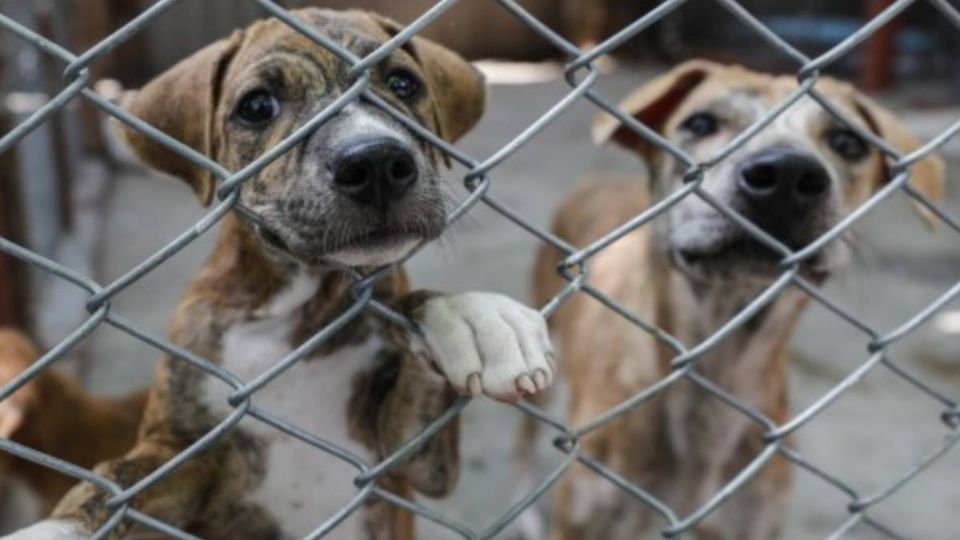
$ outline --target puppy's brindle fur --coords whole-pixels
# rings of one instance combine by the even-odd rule
[[[336,267],[377,265],[398,260],[420,242],[437,237],[446,220],[434,163],[441,157],[421,143],[403,126],[367,103],[354,103],[242,186],[241,202],[260,216],[255,224],[232,213],[224,218],[217,248],[190,284],[173,318],[171,341],[249,381],[341,315],[354,300],[349,279]],[[376,284],[375,296],[421,323],[427,346],[365,310],[285,374],[253,395],[252,405],[347,450],[371,464],[398,448],[450,406],[457,389],[508,400],[549,385],[546,326],[536,313],[497,295],[409,293],[402,269]],[[347,66],[333,55],[278,20],[263,20],[194,54],[146,86],[125,104],[134,114],[235,171],[243,168],[329,104],[348,87]],[[238,427],[135,498],[136,509],[207,539],[268,540],[304,537],[353,498],[354,467],[248,416]],[[100,465],[97,473],[128,487],[178,454],[231,413],[229,386],[180,360],[167,357],[160,363],[135,447],[122,459]],[[370,70],[370,88],[427,127],[453,142],[471,128],[482,114],[485,93],[482,78],[466,61],[436,44],[416,38]],[[333,190],[336,157],[357,144],[386,141],[411,152],[419,179],[401,198],[387,206],[369,208]],[[415,490],[436,497],[450,492],[458,476],[458,426],[455,420],[380,484],[404,498]],[[103,525],[112,514],[106,493],[85,482],[68,493],[49,520],[21,532],[21,538],[82,538]],[[299,18],[361,57],[369,53],[400,29],[395,23],[370,13],[313,10],[295,12]],[[413,538],[412,515],[393,506],[372,499],[326,537],[344,540]],[[189,181],[203,202],[210,203],[215,188],[210,175],[134,130],[124,131],[128,143],[149,165]],[[278,114],[261,126],[240,118],[237,106],[254,90],[271,94],[279,105]],[[398,69],[422,82],[420,92],[404,97],[391,92],[386,80]],[[109,536],[116,539],[132,532],[126,522]]]
[[[634,313],[670,333],[690,347],[702,342],[754,298],[778,274],[775,255],[751,241],[739,228],[697,197],[687,197],[651,227],[639,228],[590,259],[589,283],[608,293]],[[830,147],[829,136],[843,126],[812,100],[804,99],[704,176],[702,189],[737,209],[795,250],[815,239],[888,180],[887,167],[876,149],[854,159],[845,158]],[[763,449],[763,431],[758,424],[683,379],[649,401],[582,440],[584,452],[660,498],[682,518],[698,509]],[[699,161],[707,159],[797,87],[795,80],[694,60],[636,90],[621,106]],[[571,391],[569,421],[580,426],[669,374],[674,351],[595,300],[579,294],[565,303],[551,321]],[[779,424],[788,420],[787,379],[788,343],[808,297],[790,287],[772,303],[697,360],[697,372]],[[589,183],[574,192],[558,210],[554,223],[555,233],[577,246],[586,245],[647,208],[652,198],[659,199],[683,186],[683,165],[649,145],[611,117],[601,117],[595,126],[596,141],[611,139],[644,157],[653,179],[633,178]],[[631,540],[653,536],[666,525],[652,510],[592,471],[578,466],[562,479],[555,501],[552,540]],[[785,150],[799,153],[827,170],[830,186],[814,207],[770,216],[747,205],[735,185],[742,166],[767,152]],[[787,462],[778,457],[696,528],[694,536],[706,539],[757,540],[775,537],[782,521],[790,479]],[[904,151],[916,149],[918,140],[888,112],[846,84],[822,79],[816,86],[852,118]],[[553,249],[543,249],[538,260],[534,282],[538,305],[545,302],[562,286],[555,269],[560,257]],[[912,186],[933,199],[943,194],[943,173],[940,159],[929,156],[913,166]],[[844,244],[836,242],[802,267],[803,276],[820,283],[843,261]],[[700,112],[717,119],[715,133],[697,136],[686,121]]]

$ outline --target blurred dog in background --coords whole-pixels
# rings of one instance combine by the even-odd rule
[[[0,437],[1,437],[88,469],[103,461],[121,456],[133,446],[147,396],[146,389],[115,398],[93,396],[72,379],[49,367],[0,403]],[[41,515],[45,515],[77,480],[6,452],[0,452],[0,467],[5,481],[22,482],[36,497]],[[0,329],[0,385],[8,383],[33,364],[40,352],[26,335],[14,329]],[[12,502],[0,500],[0,505]]]
[[[665,215],[617,240],[590,258],[588,283],[606,292],[629,310],[692,347],[710,337],[780,275],[779,257],[701,197],[693,195],[681,199]],[[704,172],[700,190],[737,211],[788,248],[797,251],[821,236],[890,179],[882,154],[810,98],[805,97],[724,160]],[[762,426],[683,378],[643,404],[580,440],[583,452],[660,498],[682,518],[697,510],[755,458],[765,445]],[[690,61],[642,86],[621,102],[620,109],[650,127],[699,162],[709,159],[798,87],[795,77],[778,77],[705,61]],[[569,423],[580,427],[670,374],[675,352],[636,325],[582,293],[565,302],[550,322],[561,353],[559,364],[570,388]],[[696,372],[780,425],[788,420],[787,371],[789,341],[809,297],[800,290],[788,287],[773,301],[696,359]],[[601,116],[594,127],[595,142],[611,141],[641,156],[651,173],[627,180],[593,181],[572,192],[556,213],[552,231],[575,246],[586,246],[687,184],[686,166],[610,116]],[[633,540],[656,528],[655,512],[601,476],[577,464],[560,481],[553,514],[552,540]],[[788,462],[777,457],[695,529],[697,539],[764,540],[775,536],[784,513],[790,479]],[[816,87],[862,127],[907,153],[919,147],[916,137],[888,111],[847,84],[821,78]],[[562,254],[549,247],[541,249],[533,276],[537,305],[543,305],[565,284],[556,269]],[[833,242],[800,264],[800,276],[818,285],[845,261],[845,242]],[[943,162],[928,156],[912,166],[911,186],[935,201],[944,192]]]

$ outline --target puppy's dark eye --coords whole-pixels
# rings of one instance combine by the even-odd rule
[[[869,152],[869,146],[860,136],[850,129],[843,128],[840,128],[829,131],[827,135],[827,142],[831,149],[838,154],[848,160],[853,161],[859,160],[865,157]]]
[[[686,131],[698,137],[705,137],[713,134],[717,132],[719,126],[719,122],[716,116],[707,112],[700,112],[692,115],[685,120],[681,125],[681,129]]]
[[[236,109],[236,115],[244,122],[252,126],[260,126],[268,122],[277,116],[279,112],[279,104],[276,98],[265,89],[258,89],[250,92],[242,97]]]
[[[386,85],[391,92],[397,97],[402,100],[409,100],[415,97],[419,94],[422,87],[421,81],[414,75],[408,71],[403,69],[397,69],[390,72],[386,78]]]

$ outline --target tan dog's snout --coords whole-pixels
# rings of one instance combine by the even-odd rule
[[[830,179],[828,171],[815,157],[801,152],[778,148],[775,148],[750,157],[740,166],[737,180],[740,193],[751,203],[759,207],[762,212],[777,213],[785,212],[791,215],[798,211],[804,211],[824,198],[830,188]]]
[[[824,164],[812,154],[783,147],[775,147],[750,155],[738,166],[735,174],[737,206],[747,217],[781,241],[792,247],[800,247],[808,240],[807,236],[820,232],[810,220],[816,220],[816,213],[824,211],[823,205],[829,204],[832,185],[830,174]]]

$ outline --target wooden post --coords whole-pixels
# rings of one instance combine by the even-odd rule
[[[14,326],[25,330],[29,325],[29,313],[27,308],[28,276],[25,265],[3,252],[0,252],[0,326]],[[18,166],[14,147],[0,154],[0,236],[21,245],[25,236],[18,176]],[[13,127],[6,111],[0,106],[0,133],[7,133]]]
[[[896,37],[899,25],[897,20],[893,20],[876,31],[865,43],[864,60],[860,80],[862,88],[868,91],[877,91],[890,87],[893,81],[893,69],[896,52]],[[892,4],[893,0],[867,0],[866,16],[867,21],[880,13]]]
[[[54,3],[55,9],[59,10],[58,14],[48,13],[48,16],[61,16],[67,23],[67,28],[60,29],[75,50],[85,51],[109,34],[111,30],[107,4],[104,0],[75,0],[70,2]],[[106,145],[100,128],[101,114],[95,106],[86,100],[78,100],[82,137],[81,143],[83,152],[97,156],[104,156],[106,149]],[[111,74],[113,65],[113,54],[110,53],[96,59],[89,67],[92,81],[97,81]]]
[[[73,181],[74,168],[78,165],[68,147],[65,116],[69,114],[61,110],[51,115],[48,121],[50,128],[52,154],[51,158],[53,163],[57,190],[59,194],[59,208],[60,228],[64,231],[69,231],[73,223],[73,214],[71,188]],[[48,96],[56,95],[62,89],[63,83],[61,74],[63,70],[61,62],[44,55],[40,60],[43,68],[44,78],[44,88]],[[58,38],[51,12],[38,11],[35,15],[37,27],[41,34]]]

